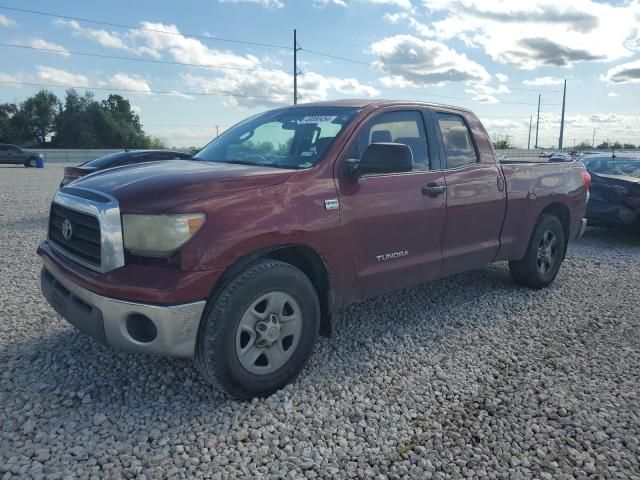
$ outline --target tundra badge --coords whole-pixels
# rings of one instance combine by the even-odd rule
[[[402,257],[406,256],[410,255],[409,254],[408,250],[406,250],[402,251],[394,252],[376,256],[377,261],[385,261]]]

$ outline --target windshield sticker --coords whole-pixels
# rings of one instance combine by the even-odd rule
[[[320,116],[307,116],[300,120],[298,120],[298,124],[307,124],[328,123],[332,122],[338,117],[336,116],[324,116],[318,115]]]
[[[306,157],[315,155],[314,154],[314,152],[310,151],[305,151],[301,153],[301,156]]]

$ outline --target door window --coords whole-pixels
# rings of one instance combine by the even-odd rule
[[[352,158],[360,158],[366,147],[372,143],[382,143],[389,142],[405,144],[410,147],[413,157],[413,170],[429,170],[429,159],[427,143],[422,115],[416,111],[399,111],[384,113],[373,119],[361,132],[350,156]]]
[[[477,155],[468,129],[462,117],[458,115],[443,113],[437,113],[438,124],[441,132],[445,150],[446,162],[447,168],[456,168],[475,163],[477,162]]]

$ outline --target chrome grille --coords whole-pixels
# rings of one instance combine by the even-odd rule
[[[82,187],[65,188],[55,194],[50,210],[48,242],[55,252],[89,269],[99,272],[108,272],[125,265],[121,218],[118,200],[106,193]],[[63,233],[66,229],[67,236]]]
[[[53,204],[51,208],[49,224],[49,239],[61,248],[89,263],[97,267],[101,267],[101,238],[100,225],[98,219],[92,215],[67,208],[61,205]],[[70,239],[66,239],[63,234],[63,224],[65,220],[70,221],[71,233]]]

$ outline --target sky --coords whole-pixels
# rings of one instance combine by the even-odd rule
[[[474,110],[494,138],[507,135],[516,146],[527,147],[530,118],[533,114],[534,142],[538,95],[542,96],[538,146],[550,148],[558,145],[563,81],[567,79],[565,147],[584,141],[591,143],[594,129],[596,144],[606,140],[640,144],[640,0],[601,2],[589,0],[544,0],[514,1],[492,0],[185,0],[178,2],[150,0],[101,2],[0,0],[0,102],[19,102],[38,91],[45,84],[62,99],[67,86],[92,89],[99,100],[112,92],[126,96],[139,114],[146,132],[162,139],[168,147],[202,146],[219,132],[250,115],[275,107],[293,103],[293,30],[297,28],[299,102],[348,98],[404,99],[453,104]]]

